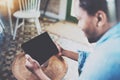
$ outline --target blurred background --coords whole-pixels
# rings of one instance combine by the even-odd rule
[[[82,32],[82,31],[79,30],[77,26],[77,21],[75,17],[72,16],[74,16],[72,0],[41,0],[40,6],[40,11],[41,17],[40,15],[39,21],[41,25],[43,33],[44,31],[48,31],[50,34],[53,40],[57,41],[62,46],[67,49],[71,49],[70,50],[75,49],[72,51],[77,51],[79,45],[80,50],[81,49],[85,49],[85,45],[88,45],[87,39],[84,36]],[[22,51],[21,48],[21,44],[26,41],[36,36],[37,34],[36,28],[34,26],[33,28],[33,24],[32,20],[27,20],[27,26],[24,31],[20,28],[17,33],[16,39],[14,40],[12,39],[13,33],[13,31],[15,27],[16,18],[13,15],[13,13],[17,11],[19,9],[18,0],[0,0],[0,69],[0,80],[16,80],[12,73],[11,69],[11,65],[15,57],[18,53]],[[109,9],[110,18],[111,20],[116,22],[120,21],[120,0],[107,0]],[[69,67],[68,69],[67,76],[65,76],[64,80],[77,80],[78,74],[79,73],[76,73],[77,70],[77,62],[67,59],[66,58],[66,63],[67,61]],[[68,46],[74,46],[78,46],[73,48],[72,49]],[[70,73],[71,74],[73,75],[71,77]],[[71,73],[75,73],[77,74],[73,74]],[[77,44],[80,43],[80,45]],[[72,70],[73,68],[74,70],[74,71]],[[83,45],[84,43],[84,47]]]

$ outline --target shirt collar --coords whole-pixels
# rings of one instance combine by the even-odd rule
[[[118,24],[114,26],[105,33],[100,39],[100,40],[97,41],[96,46],[97,46],[102,43],[111,38],[112,38],[113,35],[120,35],[120,23],[118,23]]]

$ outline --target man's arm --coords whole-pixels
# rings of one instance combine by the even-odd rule
[[[37,76],[39,80],[51,80],[48,76],[47,77],[41,69],[39,69],[34,72],[36,76]]]
[[[37,76],[38,80],[52,80],[47,76],[45,75],[41,68],[41,67],[37,61],[33,59],[28,55],[26,53],[25,58],[26,56],[26,61],[25,65],[28,70],[29,70]]]
[[[72,52],[73,51],[64,50],[64,48],[61,52],[63,56],[65,56],[72,59],[77,61],[78,59],[78,53]]]
[[[64,56],[72,59],[77,61],[78,59],[78,53],[71,51],[63,49],[60,45],[56,43],[56,45],[59,51],[58,56]]]

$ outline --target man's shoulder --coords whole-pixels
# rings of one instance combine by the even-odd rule
[[[98,47],[96,49],[97,52],[108,53],[113,53],[117,52],[120,53],[120,48],[119,50],[120,44],[120,37],[118,38],[114,39],[116,38],[112,39],[111,39],[105,42]]]
[[[114,38],[107,41],[101,44],[101,45],[96,48],[95,49],[92,54],[90,54],[86,60],[86,61],[82,70],[83,71],[80,77],[80,79],[89,80],[110,80],[108,79],[115,80],[119,80],[120,78],[119,76],[120,72],[120,59],[119,61],[120,55],[120,48],[119,50],[120,44],[120,38],[117,37],[116,39]]]

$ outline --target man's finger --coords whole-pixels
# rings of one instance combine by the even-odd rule
[[[25,56],[28,61],[32,64],[34,63],[34,61],[31,57],[30,55],[26,54]]]
[[[37,64],[39,66],[41,65],[29,55],[27,53],[25,56],[28,61],[32,64]]]

